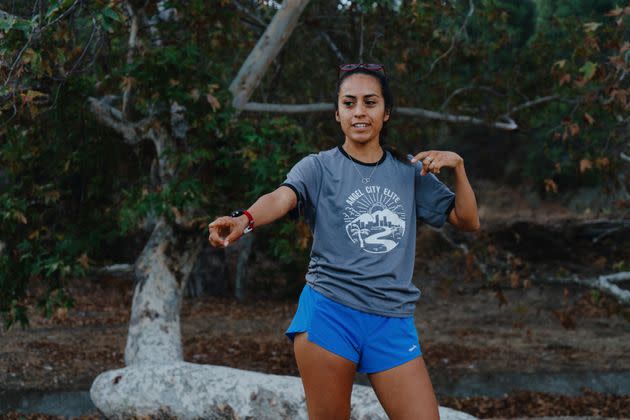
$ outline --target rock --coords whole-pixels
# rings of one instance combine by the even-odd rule
[[[186,362],[174,362],[167,364],[140,364],[101,373],[94,381],[90,390],[90,397],[95,405],[107,419],[142,418],[212,419],[242,419],[275,420],[284,419],[307,420],[307,415],[302,383],[299,377],[266,374],[213,365],[199,365]],[[352,420],[369,420],[388,419],[373,390],[370,386],[355,385],[352,394]],[[476,417],[444,407],[439,407],[440,417],[445,420],[468,420]]]

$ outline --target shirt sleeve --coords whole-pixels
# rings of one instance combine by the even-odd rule
[[[321,168],[317,161],[315,153],[303,158],[291,168],[287,175],[285,180],[281,185],[291,188],[295,193],[298,201],[296,206],[288,215],[294,219],[305,215],[315,208],[317,201],[319,190],[319,184],[321,180]]]
[[[424,222],[434,227],[438,228],[443,226],[455,204],[455,194],[431,172],[424,175],[420,175],[422,168],[422,162],[420,161],[415,164],[415,191],[416,209],[417,217]]]

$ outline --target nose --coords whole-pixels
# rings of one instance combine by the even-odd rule
[[[363,104],[359,103],[358,102],[354,109],[355,118],[356,117],[365,115],[365,109]]]

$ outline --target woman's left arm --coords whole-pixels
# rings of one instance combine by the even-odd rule
[[[422,160],[422,168],[421,175],[426,175],[429,171],[435,174],[439,173],[441,168],[446,167],[453,168],[455,176],[455,205],[448,216],[447,220],[459,229],[465,231],[477,231],[480,227],[480,223],[477,208],[476,198],[466,175],[463,158],[456,153],[448,151],[441,151],[432,150],[419,153],[412,159],[412,163]]]

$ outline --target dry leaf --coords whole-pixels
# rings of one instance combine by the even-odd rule
[[[499,306],[507,305],[507,300],[504,295],[501,289],[497,289],[495,295],[499,301]]]
[[[200,97],[200,93],[199,89],[195,88],[190,91],[190,95],[193,100],[193,101],[197,101]]]
[[[402,62],[400,63],[395,63],[395,67],[398,72],[401,73],[405,73],[407,72],[406,63]]]
[[[608,158],[606,157],[600,157],[602,158],[597,158],[595,162],[596,166],[601,169],[602,168],[606,168],[609,166],[610,162]]]
[[[27,219],[24,214],[18,211],[15,211],[14,214],[14,218],[19,221],[23,224],[27,224],[28,223]]]
[[[584,119],[588,122],[589,125],[593,125],[594,121],[595,121],[594,118],[587,113],[585,111],[584,115]]]
[[[567,60],[565,59],[557,61],[552,65],[552,70],[554,67],[563,68],[566,63]]]
[[[558,188],[556,182],[551,179],[545,179],[544,182],[545,186],[545,190],[548,192],[552,192],[556,193],[558,192]]]
[[[604,256],[600,256],[593,262],[593,266],[599,269],[604,269],[606,266],[607,262],[607,258]]]
[[[87,254],[88,253],[84,253],[79,257],[78,256],[77,260],[83,268],[88,268],[89,264],[89,260]]]
[[[220,102],[210,93],[208,93],[206,97],[207,100],[210,105],[211,105],[213,112],[216,112],[219,108],[220,110]]]
[[[562,326],[566,329],[575,329],[576,325],[575,322],[569,313],[565,311],[556,310],[552,310],[552,313],[559,319]]]
[[[607,16],[612,17],[619,16],[623,13],[624,10],[620,7],[616,7],[616,8],[611,10],[604,15]]]
[[[58,307],[54,316],[57,320],[66,320],[68,317],[68,309],[64,307]]]
[[[587,159],[581,159],[580,162],[579,166],[580,170],[580,173],[583,173],[587,171],[588,170],[592,169],[593,163],[591,160]]]
[[[586,32],[593,32],[597,30],[597,28],[601,26],[603,24],[596,22],[587,22],[589,23],[584,23],[583,26]]]

